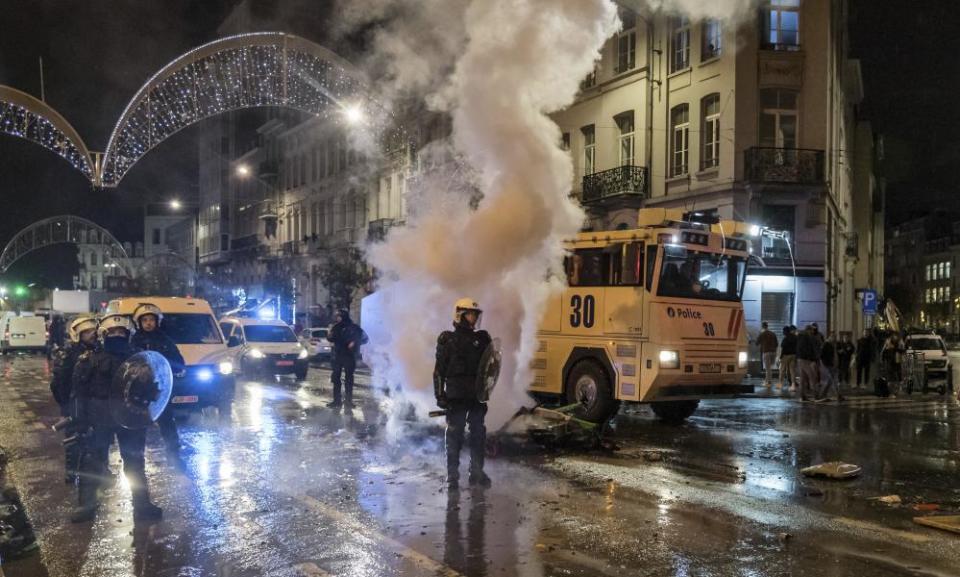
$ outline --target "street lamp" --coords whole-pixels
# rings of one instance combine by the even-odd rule
[[[182,204],[178,199],[174,199],[170,201],[170,207],[174,210],[179,210],[182,208]]]
[[[364,119],[364,113],[358,104],[352,104],[344,108],[344,115],[348,124],[353,125],[360,124]]]
[[[250,167],[245,164],[238,164],[236,171],[237,175],[244,178],[248,177],[251,173]]]

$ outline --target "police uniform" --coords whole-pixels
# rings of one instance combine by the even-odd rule
[[[333,400],[328,406],[336,407],[342,404],[342,393],[348,406],[353,404],[352,398],[357,357],[361,345],[366,344],[367,338],[362,329],[351,320],[348,311],[342,310],[338,313],[342,319],[332,327],[327,338],[333,345],[333,351],[331,379],[333,386]]]
[[[82,354],[92,348],[81,342],[74,343],[72,342],[57,350],[54,355],[52,365],[52,375],[50,383],[50,388],[54,398],[60,408],[61,416],[66,417],[72,415],[71,408],[72,376],[78,359]],[[74,443],[65,445],[65,481],[69,483],[74,482],[80,455],[79,446]]]
[[[434,375],[434,387],[438,406],[446,409],[447,429],[445,435],[448,481],[451,488],[458,487],[460,454],[463,446],[466,426],[470,428],[469,444],[471,457],[470,468],[470,483],[489,484],[489,479],[483,472],[485,449],[485,429],[484,420],[488,404],[479,400],[482,391],[479,377],[483,355],[492,340],[487,331],[477,330],[461,319],[462,313],[470,310],[481,313],[475,302],[469,307],[460,306],[465,299],[460,300],[456,309],[454,330],[441,333],[438,337]]]
[[[175,342],[158,328],[148,331],[139,330],[131,338],[131,347],[135,352],[146,351],[155,351],[164,356],[169,362],[174,373],[182,371],[186,363]],[[156,421],[168,451],[175,453],[179,451],[180,445],[179,433],[173,413],[172,405],[168,405]]]
[[[144,455],[146,435],[146,429],[126,429],[116,423],[110,411],[109,400],[112,381],[123,362],[135,353],[127,338],[109,337],[104,339],[104,343],[79,356],[73,375],[74,418],[90,431],[83,437],[79,470],[79,507],[70,520],[77,522],[93,520],[98,503],[97,489],[111,478],[108,463],[110,445],[116,436],[123,464],[124,471],[131,489],[135,519],[155,519],[160,517],[162,511],[150,502],[146,476]]]

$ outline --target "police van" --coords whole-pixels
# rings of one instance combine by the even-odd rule
[[[27,313],[19,315],[7,311],[0,320],[0,352],[4,354],[20,351],[45,351],[47,347],[47,335],[45,318]]]
[[[185,368],[179,370],[175,368],[173,393],[170,402],[175,408],[198,409],[208,406],[216,406],[223,414],[228,414],[235,394],[235,380],[232,356],[211,308],[207,301],[197,298],[165,297],[146,297],[121,298],[109,302],[105,312],[131,316],[140,305],[149,303],[158,307],[164,316],[159,327],[177,346],[186,363]]]

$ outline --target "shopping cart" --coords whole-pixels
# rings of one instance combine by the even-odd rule
[[[914,389],[918,389],[924,394],[928,392],[929,379],[928,379],[925,353],[920,351],[907,351],[904,355],[903,372],[905,389],[908,395],[912,393]],[[941,395],[945,393],[945,388],[942,383],[936,388]]]

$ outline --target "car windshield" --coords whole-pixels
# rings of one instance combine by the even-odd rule
[[[928,337],[922,337],[918,338],[910,338],[908,341],[908,348],[915,350],[923,350],[927,351],[934,350],[944,350],[942,343],[939,339]]]
[[[741,299],[746,265],[744,259],[713,253],[690,250],[682,246],[664,244],[663,261],[657,295],[708,300],[739,301]]]
[[[320,339],[326,338],[328,333],[327,329],[316,329],[312,331],[311,338]]]
[[[249,325],[244,328],[247,341],[251,342],[272,343],[290,343],[297,342],[297,338],[291,328],[286,326],[270,325]]]
[[[223,342],[220,332],[212,316],[201,313],[164,313],[161,329],[177,344],[219,344]]]

